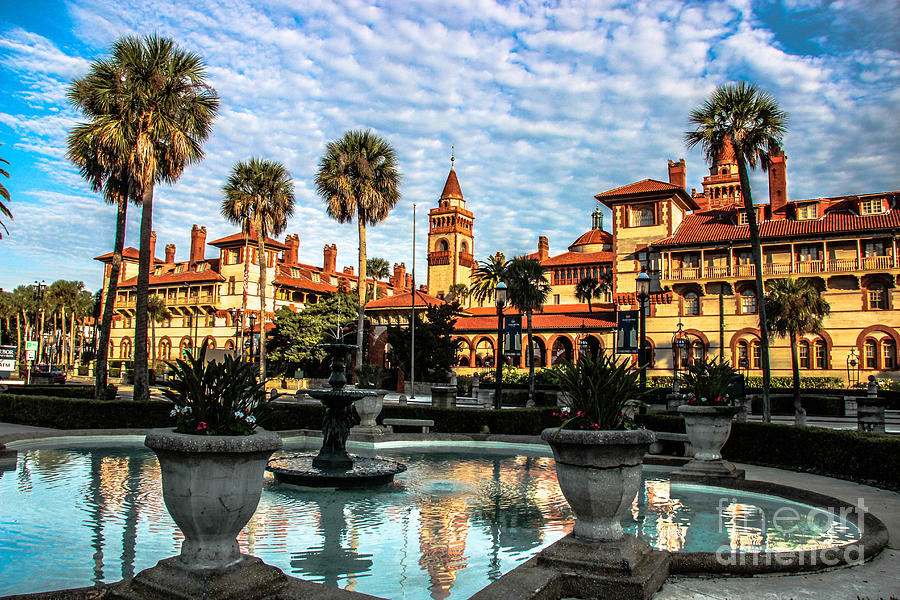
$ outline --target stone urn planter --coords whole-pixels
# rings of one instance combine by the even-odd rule
[[[573,533],[576,538],[596,542],[620,541],[624,535],[620,521],[630,509],[640,486],[643,458],[650,445],[655,439],[655,433],[649,430],[615,431],[584,431],[549,428],[542,431],[541,438],[551,446],[556,463],[557,477],[561,490],[576,516]]]
[[[259,503],[265,466],[272,453],[283,446],[278,434],[260,429],[248,436],[206,436],[179,434],[170,429],[156,429],[147,435],[144,444],[155,452],[160,463],[163,497],[167,509],[184,536],[180,555],[160,561],[156,566],[140,572],[129,585],[113,594],[113,598],[133,600],[203,598],[227,598],[237,600],[258,600],[277,594],[289,581],[280,569],[267,565],[258,558],[240,553],[236,537],[253,515]]]
[[[686,432],[693,449],[693,457],[690,462],[672,473],[672,479],[699,481],[719,478],[744,479],[744,471],[736,469],[732,464],[722,459],[721,450],[729,438],[734,417],[739,411],[741,407],[731,406],[688,405],[679,406],[678,410],[685,420]]]
[[[381,389],[368,389],[362,390],[372,394],[357,400],[353,403],[356,411],[360,418],[360,423],[352,428],[352,431],[363,430],[381,430],[376,421],[383,408],[384,398],[389,390]]]
[[[160,462],[163,497],[168,511],[185,536],[180,557],[182,562],[197,568],[220,568],[235,564],[241,557],[236,539],[237,535],[253,515],[258,505],[262,489],[264,469],[271,454],[283,446],[281,438],[275,433],[259,429],[249,436],[204,436],[180,434],[166,428],[147,434],[145,445],[155,452]]]

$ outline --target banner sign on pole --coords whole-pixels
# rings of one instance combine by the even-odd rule
[[[635,310],[630,310],[626,311],[618,311],[617,318],[616,354],[637,354],[639,349],[638,335],[639,333],[639,311]]]
[[[504,355],[520,356],[522,349],[521,343],[522,317],[519,315],[504,315]]]

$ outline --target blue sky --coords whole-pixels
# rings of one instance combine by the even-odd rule
[[[297,209],[286,232],[299,234],[301,260],[321,265],[323,244],[338,243],[338,264],[355,265],[356,231],[353,225],[337,225],[328,218],[311,182],[325,143],[351,128],[370,127],[395,145],[404,177],[401,202],[386,221],[368,231],[368,254],[411,264],[412,202],[419,202],[417,267],[424,282],[427,209],[434,206],[447,174],[451,144],[456,146],[458,179],[475,217],[475,253],[480,259],[500,248],[509,255],[535,250],[538,235],[549,235],[552,253],[559,253],[589,226],[594,194],[647,177],[667,180],[666,159],[687,158],[688,187],[697,187],[707,171],[699,151],[687,152],[682,141],[689,113],[719,84],[748,78],[774,95],[791,118],[785,142],[790,199],[898,190],[897,112],[900,105],[900,19],[894,1],[684,2],[498,2],[478,0],[402,2],[254,0],[186,1],[35,0],[5,4],[0,25],[0,156],[10,161],[11,233],[0,241],[0,287],[8,289],[37,279],[77,278],[96,290],[102,271],[92,257],[112,250],[115,212],[87,188],[63,156],[66,132],[80,117],[65,101],[66,86],[121,35],[159,33],[202,55],[223,104],[202,163],[189,167],[176,185],[157,187],[154,214],[159,256],[165,243],[176,243],[178,260],[187,259],[191,224],[206,225],[210,240],[233,232],[220,217],[221,187],[233,163],[255,155],[282,161],[295,178]],[[138,209],[131,209],[126,243],[137,246]],[[764,177],[753,179],[759,199],[767,197]]]

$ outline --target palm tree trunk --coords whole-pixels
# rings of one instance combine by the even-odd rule
[[[22,321],[20,315],[18,310],[16,316],[17,343],[16,363],[21,362],[22,350],[22,327],[21,323]]]
[[[95,400],[101,400],[105,398],[105,393],[108,382],[107,377],[108,350],[115,299],[117,294],[117,285],[121,267],[125,233],[127,206],[127,197],[120,196],[117,203],[116,229],[114,247],[102,316],[98,346],[96,350],[95,375],[95,385],[94,396]]]
[[[74,355],[75,351],[75,323],[76,313],[73,307],[71,314],[70,328],[69,351],[69,364],[74,368],[75,363],[75,359]]]
[[[260,223],[257,229],[258,237],[258,259],[260,270],[259,282],[260,304],[260,317],[258,321],[260,325],[259,350],[260,372],[260,379],[265,381],[266,373],[266,298],[266,258],[264,237],[265,237]]]
[[[157,352],[156,343],[155,327],[156,323],[156,319],[154,317],[151,322],[151,343],[150,352],[152,369],[154,373],[154,379],[156,375],[156,356]]]
[[[528,338],[528,345],[529,375],[529,393],[526,405],[527,407],[531,407],[535,406],[535,376],[534,353],[534,347],[532,335],[532,310],[528,310],[526,313]]]
[[[792,385],[793,399],[795,411],[795,425],[802,426],[806,426],[806,412],[801,403],[800,388],[800,378],[798,358],[797,333],[792,330],[789,334],[791,347],[792,369],[793,380]]]
[[[762,269],[762,250],[755,210],[752,201],[752,195],[745,160],[739,151],[735,148],[735,157],[737,161],[742,194],[749,225],[753,261],[755,268],[757,309],[759,318],[761,360],[763,384],[763,422],[771,422],[770,390],[771,374],[769,354],[769,347],[768,326],[765,305],[765,294]]]
[[[138,268],[135,317],[134,368],[134,401],[149,401],[148,347],[148,307],[149,275],[152,259],[150,255],[150,241],[152,226],[152,207],[154,182],[150,181],[144,184],[142,196],[142,213],[140,231],[139,263]]]
[[[358,299],[359,303],[358,314],[357,349],[356,366],[358,367],[364,363],[363,343],[364,335],[364,321],[366,265],[366,218],[365,211],[358,209],[358,222],[359,242],[358,259],[359,257]]]

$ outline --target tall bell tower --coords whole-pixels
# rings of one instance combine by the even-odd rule
[[[428,286],[429,294],[445,299],[452,284],[469,285],[471,272],[475,265],[473,241],[473,213],[466,209],[466,202],[463,196],[454,167],[455,155],[451,152],[451,167],[437,206],[429,211],[430,225],[428,239]]]

